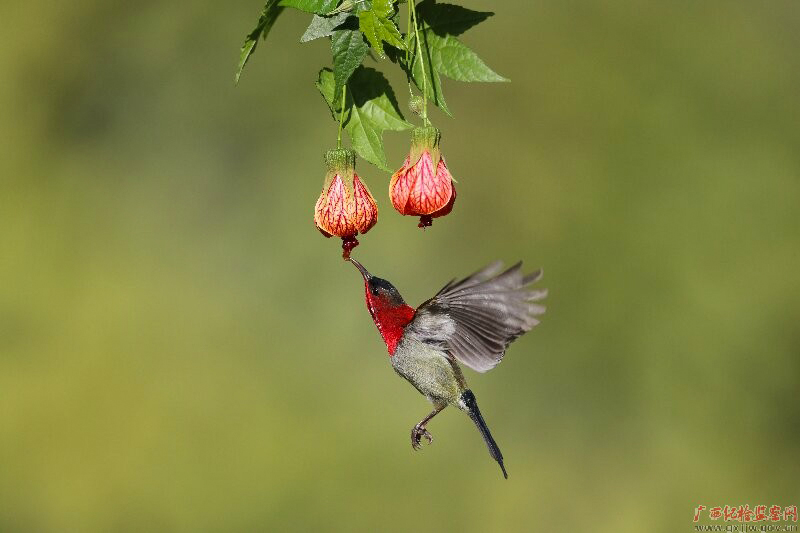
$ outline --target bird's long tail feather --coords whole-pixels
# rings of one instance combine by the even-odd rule
[[[465,406],[465,410],[477,427],[485,441],[491,455],[498,463],[502,471],[505,478],[507,479],[508,475],[504,466],[503,457],[501,452],[479,410],[476,399],[471,390],[467,390],[460,396]]]

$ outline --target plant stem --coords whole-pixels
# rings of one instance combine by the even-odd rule
[[[341,108],[338,128],[337,141],[337,148],[341,150],[341,142],[342,130],[344,115],[345,106],[346,98],[346,83],[342,89],[342,95]]]
[[[410,57],[410,51],[409,47],[411,39],[410,38],[411,34],[412,6],[413,0],[409,0],[408,4],[407,29],[405,57],[405,64],[411,66],[409,65]],[[407,76],[407,80],[409,92],[410,97],[413,97],[412,85],[411,84],[412,73],[408,71]]]
[[[409,4],[413,20],[417,52],[421,66],[423,87],[422,86],[423,102],[423,107],[422,114],[423,122],[425,126],[429,125],[429,121],[427,115],[427,77],[426,75],[424,58],[422,52],[420,37],[419,38],[418,24],[415,6],[416,0],[409,0]]]

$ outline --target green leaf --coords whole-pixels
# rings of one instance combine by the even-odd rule
[[[327,17],[318,15],[314,15],[310,24],[301,38],[301,42],[305,43],[318,38],[331,36],[337,27],[345,23],[350,14],[343,12],[333,16]]]
[[[489,67],[469,48],[455,37],[491,16],[490,12],[479,12],[449,4],[438,4],[431,0],[424,0],[417,8],[417,14],[420,21],[420,41],[425,67],[426,83],[423,82],[421,60],[415,52],[410,69],[411,77],[419,89],[425,90],[426,96],[447,114],[451,115],[442,92],[441,76],[464,82],[502,82],[508,80],[495,72]]]
[[[337,101],[335,90],[335,83],[334,74],[332,70],[328,68],[324,68],[319,71],[318,79],[315,85],[322,95],[331,112],[332,117],[338,122],[341,110],[341,107]]]
[[[423,38],[423,54],[427,45],[429,59],[434,68],[438,73],[454,80],[466,82],[504,82],[508,80],[495,72],[484,63],[475,53],[453,36],[441,37],[429,30],[425,30]]]
[[[250,57],[255,51],[259,37],[266,38],[277,18],[284,9],[278,5],[278,0],[267,0],[259,18],[257,25],[253,31],[247,35],[241,50],[239,64],[235,76],[235,83],[238,84],[243,69]]]
[[[394,0],[373,0],[371,8],[358,13],[360,31],[364,34],[372,47],[382,58],[386,57],[383,46],[384,41],[393,46],[400,49],[405,49],[405,44],[402,36],[392,18],[394,11]]]
[[[336,6],[339,0],[280,0],[280,6],[286,7],[290,7],[307,12],[322,15],[330,13]]]
[[[369,47],[365,41],[361,32],[357,30],[352,30],[346,29],[333,32],[331,39],[331,46],[333,55],[333,59],[335,83],[335,89],[334,93],[338,99],[341,92],[342,88],[354,71],[362,62],[369,50]]]
[[[386,78],[379,72],[374,69],[360,66],[354,72],[347,84],[347,97],[344,103],[344,129],[350,137],[352,146],[359,156],[384,170],[389,171],[383,146],[382,135],[385,130],[401,131],[412,127],[402,116],[393,92]],[[341,102],[336,100],[334,73],[329,69],[323,69],[320,73],[317,86],[337,120],[341,110]]]

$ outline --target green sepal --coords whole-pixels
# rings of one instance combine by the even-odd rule
[[[441,134],[439,130],[432,126],[414,127],[411,133],[411,148],[409,156],[409,165],[416,164],[424,151],[428,151],[432,159],[434,169],[436,168],[441,157],[439,145],[441,138]]]
[[[355,159],[356,155],[353,150],[342,148],[328,150],[325,154],[324,158],[327,170],[327,176],[332,176],[337,174],[344,178],[348,178],[353,176],[355,168]]]

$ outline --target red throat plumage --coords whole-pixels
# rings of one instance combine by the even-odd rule
[[[398,344],[404,333],[404,329],[412,320],[416,312],[415,309],[405,304],[399,296],[393,299],[379,292],[373,293],[370,289],[370,283],[376,280],[356,259],[349,258],[350,262],[361,272],[365,283],[365,295],[367,307],[379,331],[387,346],[390,356],[394,355]],[[388,285],[393,289],[385,280],[379,280]]]
[[[405,326],[409,324],[415,315],[415,309],[405,304],[397,306],[391,303],[387,298],[380,296],[373,296],[369,289],[368,283],[366,283],[365,294],[366,292],[366,303],[369,311],[377,327],[387,346],[389,354],[393,355],[403,334]]]

